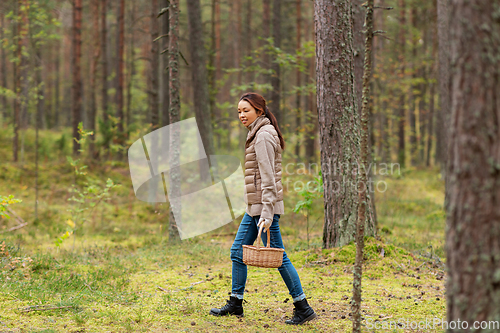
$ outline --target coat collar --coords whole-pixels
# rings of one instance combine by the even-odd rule
[[[264,115],[260,115],[255,119],[253,123],[248,126],[247,128],[249,131],[245,145],[245,148],[247,148],[249,144],[253,139],[259,129],[263,126],[271,123],[269,119]]]

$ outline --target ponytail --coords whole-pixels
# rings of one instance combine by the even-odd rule
[[[280,130],[278,126],[278,123],[274,115],[269,109],[267,105],[265,107],[265,116],[269,119],[270,119],[271,124],[274,126],[277,132],[282,150],[286,149],[285,148],[285,143],[282,135]]]

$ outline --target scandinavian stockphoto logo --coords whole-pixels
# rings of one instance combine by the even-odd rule
[[[246,205],[244,201],[244,175],[239,158],[228,155],[206,155],[195,117],[193,117],[188,119],[165,126],[145,135],[131,145],[128,151],[128,156],[130,172],[135,195],[139,200],[151,203],[169,202],[172,210],[179,233],[181,239],[187,239],[213,230],[231,222],[244,213]]]

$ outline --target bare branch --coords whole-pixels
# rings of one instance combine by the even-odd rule
[[[158,18],[164,14],[169,10],[169,6],[166,7],[161,9],[162,10],[158,13],[157,18]]]

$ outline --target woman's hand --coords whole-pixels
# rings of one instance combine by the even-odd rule
[[[267,218],[263,218],[261,217],[258,222],[257,227],[260,228],[263,224],[264,232],[268,232],[270,227],[272,224],[272,219]]]

